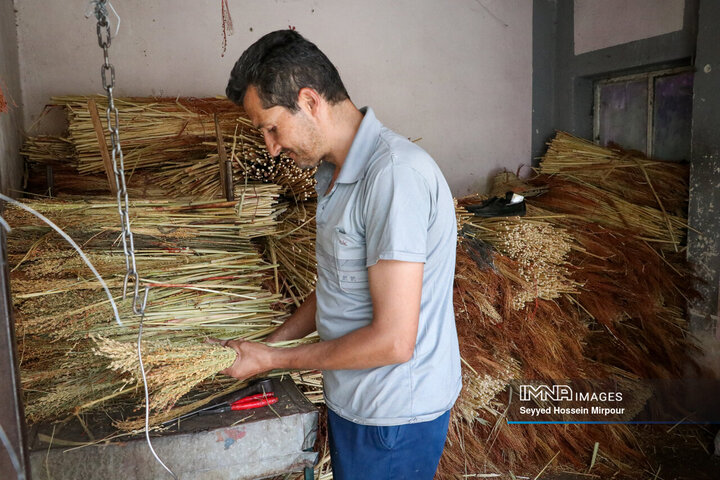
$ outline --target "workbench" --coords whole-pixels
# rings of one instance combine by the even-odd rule
[[[316,462],[318,454],[312,450],[317,435],[318,411],[299,390],[290,378],[273,379],[273,389],[279,401],[273,405],[249,410],[190,417],[175,424],[164,433],[152,436],[153,447],[164,462],[181,480],[237,480],[265,478],[291,472],[301,472],[306,469],[306,478],[312,478],[311,469]],[[143,436],[78,448],[67,446],[72,441],[89,441],[82,429],[63,429],[60,435],[65,446],[51,446],[45,441],[52,433],[52,426],[43,426],[30,433],[31,450],[30,459],[33,480],[141,480],[172,478],[153,457]],[[88,426],[100,430],[107,426]]]

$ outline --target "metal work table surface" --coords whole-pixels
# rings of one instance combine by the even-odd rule
[[[318,412],[297,388],[291,378],[273,379],[273,390],[279,401],[270,407],[186,418],[162,434],[152,436],[153,447],[164,462],[181,480],[238,480],[264,478],[312,467],[317,460],[317,453],[311,451],[317,435]],[[39,434],[46,439],[53,428],[42,427],[31,434],[32,451],[30,457],[33,480],[100,480],[138,480],[172,478],[153,457],[143,436],[127,440],[72,449],[67,446],[48,448],[48,444],[40,441]],[[58,437],[66,441],[88,441],[87,435],[72,438],[73,432],[63,430]]]

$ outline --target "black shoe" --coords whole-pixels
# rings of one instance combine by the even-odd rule
[[[479,204],[466,206],[465,208],[476,216],[485,218],[496,217],[525,216],[526,212],[525,198],[510,191],[503,197],[494,197]]]

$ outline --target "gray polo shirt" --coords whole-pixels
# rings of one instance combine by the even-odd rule
[[[451,408],[461,389],[460,358],[452,304],[457,232],[453,199],[443,175],[433,160],[424,150],[386,128],[378,121],[371,108],[365,108],[362,122],[332,191],[325,195],[335,170],[333,164],[321,163],[316,176],[318,195],[316,252],[318,267],[316,327],[322,340],[332,340],[371,323],[373,316],[367,269],[382,259],[424,263],[421,309],[416,344],[412,358],[406,363],[362,370],[332,370],[323,372],[325,397],[328,407],[345,419],[367,425],[395,425],[432,420]]]

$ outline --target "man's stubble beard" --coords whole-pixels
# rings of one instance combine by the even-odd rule
[[[293,156],[288,155],[300,169],[311,169],[317,167],[322,161],[326,159],[327,155],[322,153],[322,145],[321,136],[314,125],[308,124],[309,125],[307,130],[306,137],[308,141],[305,145],[301,146],[300,151],[291,151]]]

